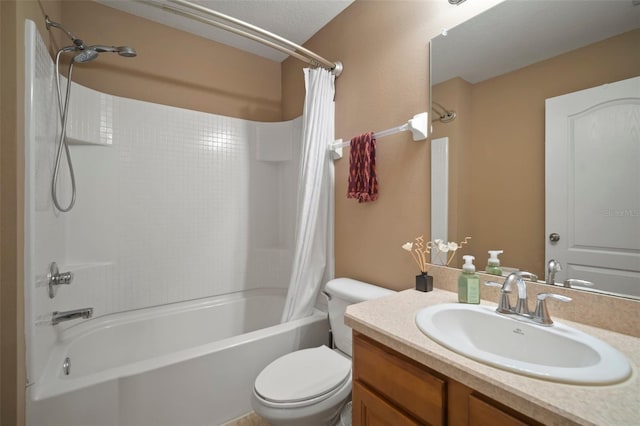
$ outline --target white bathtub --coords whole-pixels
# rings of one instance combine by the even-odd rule
[[[287,291],[280,289],[260,289],[107,316],[84,322],[63,332],[60,340],[51,354],[43,376],[30,387],[27,417],[29,426],[63,425],[102,426],[217,425],[251,411],[250,397],[255,377],[272,360],[291,351],[326,344],[328,337],[327,314],[317,311],[309,318],[278,325]],[[63,364],[67,356],[70,360],[70,374],[64,374]]]

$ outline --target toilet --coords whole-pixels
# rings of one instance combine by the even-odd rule
[[[265,367],[255,380],[252,398],[252,406],[256,414],[264,418],[274,426],[289,425],[321,426],[335,424],[344,405],[351,399],[352,377],[351,373],[352,341],[351,329],[344,324],[344,315],[348,305],[374,299],[394,293],[394,291],[347,278],[338,278],[328,282],[324,291],[328,298],[329,319],[336,349],[331,349],[326,346],[300,350],[284,355]]]

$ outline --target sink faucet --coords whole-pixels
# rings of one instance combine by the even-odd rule
[[[550,259],[548,263],[546,282],[547,284],[554,285],[555,279],[555,274],[558,272],[562,271],[561,263],[553,259]]]
[[[528,307],[527,291],[525,277],[531,281],[537,281],[537,275],[524,271],[520,271],[509,274],[503,284],[491,281],[485,282],[485,285],[500,288],[500,300],[496,312],[507,315],[515,315],[525,318],[530,321],[540,325],[549,326],[553,324],[548,312],[546,305],[546,299],[553,299],[565,302],[571,301],[571,298],[564,296],[551,293],[542,293],[537,296],[537,301],[535,311],[531,314]],[[517,302],[515,308],[510,304],[509,295],[514,282],[517,288],[518,294]]]
[[[499,305],[497,311],[504,314],[511,314],[515,313],[525,315],[529,314],[527,293],[526,284],[524,280],[525,277],[532,281],[537,281],[537,275],[524,271],[512,272],[507,276],[503,284],[491,281],[484,282],[488,286],[500,287],[500,292],[501,296]],[[511,289],[514,283],[516,285],[518,294],[517,297],[517,301],[515,310],[511,305],[508,295],[511,293]]]
[[[56,325],[62,322],[80,318],[87,319],[92,317],[93,313],[93,308],[83,308],[74,310],[58,312],[58,311],[53,312],[51,324]]]

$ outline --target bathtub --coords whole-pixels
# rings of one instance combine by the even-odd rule
[[[250,400],[254,379],[267,364],[281,355],[300,349],[326,344],[328,339],[328,323],[326,313],[316,310],[311,317],[279,325],[286,295],[284,289],[259,289],[106,316],[83,322],[62,332],[41,378],[29,386],[27,422],[30,426],[62,425],[121,426],[218,425],[251,411]],[[63,363],[69,358],[68,375],[64,372]]]

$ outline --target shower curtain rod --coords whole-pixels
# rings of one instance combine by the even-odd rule
[[[413,140],[416,141],[420,141],[426,139],[428,135],[428,112],[423,112],[416,115],[405,124],[381,131],[377,132],[373,132],[376,139],[398,133],[404,131],[411,131]],[[344,147],[350,147],[350,141],[343,142],[341,138],[333,142],[330,146],[330,149],[333,159],[337,159],[342,158],[342,151]]]
[[[454,120],[457,116],[456,112],[452,110],[447,109],[440,104],[432,100],[432,109],[438,116],[432,119],[432,123],[434,121],[439,121],[443,123],[447,123]]]
[[[340,75],[343,70],[343,65],[340,61],[332,62],[301,46],[289,40],[256,26],[200,5],[184,0],[167,0],[170,2],[231,23],[241,28],[239,28],[201,16],[195,13],[171,6],[164,3],[160,4],[149,0],[136,0],[136,1],[160,8],[172,13],[204,23],[244,37],[285,53],[302,61],[309,64],[322,67],[331,71],[336,77]]]

